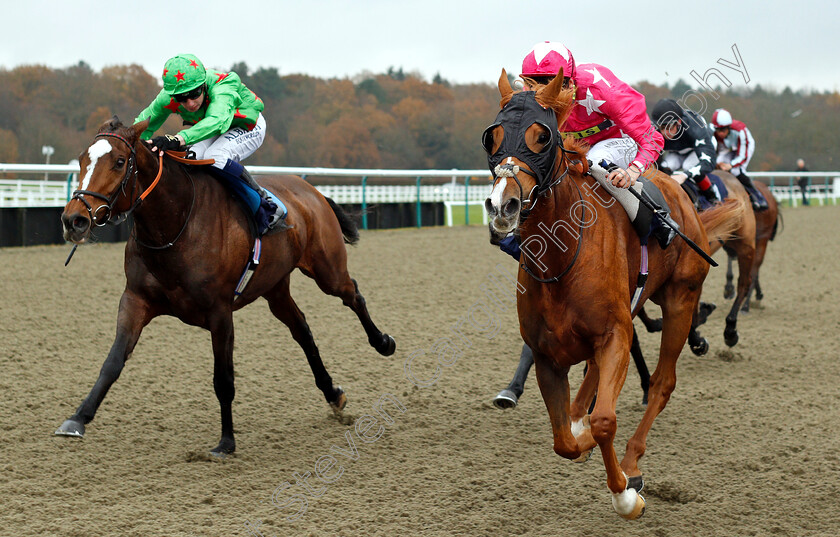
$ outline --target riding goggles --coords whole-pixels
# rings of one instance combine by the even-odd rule
[[[172,96],[176,101],[180,103],[184,103],[190,100],[196,99],[202,95],[203,91],[203,86],[200,86],[186,93],[176,94]]]

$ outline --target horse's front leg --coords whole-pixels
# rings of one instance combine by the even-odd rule
[[[221,439],[217,447],[212,450],[210,454],[222,456],[235,451],[235,444],[232,417],[232,403],[235,394],[233,358],[234,330],[232,312],[228,311],[215,315],[211,320],[210,327],[214,359],[214,375],[213,382],[216,395],[220,405],[221,417]]]
[[[565,458],[574,460],[580,457],[581,453],[576,440],[571,431],[569,414],[570,400],[570,391],[568,379],[569,367],[560,367],[549,357],[534,350],[534,360],[538,384],[548,411],[553,433],[555,453]]]
[[[102,367],[98,378],[94,386],[73,415],[68,419],[55,431],[56,435],[66,436],[83,437],[85,432],[85,425],[94,419],[95,414],[111,386],[119,377],[127,359],[133,351],[143,329],[154,316],[147,301],[139,296],[126,290],[123,294],[120,301],[117,323],[116,338]]]
[[[645,500],[632,485],[619,465],[614,446],[614,439],[617,427],[615,408],[617,399],[625,379],[629,362],[632,322],[628,319],[624,329],[617,322],[615,331],[606,335],[602,343],[596,346],[595,360],[600,371],[598,383],[598,397],[590,419],[591,434],[601,451],[607,475],[607,484],[612,494],[613,507],[620,516],[629,519],[639,518],[644,512]]]

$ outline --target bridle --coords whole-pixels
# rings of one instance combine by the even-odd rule
[[[131,178],[135,181],[131,191],[136,189],[138,170],[136,164],[136,154],[134,146],[122,136],[114,133],[98,133],[95,138],[110,137],[120,140],[128,146],[131,152],[127,164],[125,174],[119,186],[109,197],[95,191],[81,189],[74,191],[71,200],[78,200],[87,208],[91,222],[98,227],[102,227],[110,222],[115,225],[121,223],[136,207],[142,199],[138,199],[128,212],[116,220],[112,220],[113,214],[113,207],[120,195],[126,195],[126,186]],[[94,209],[84,196],[90,196],[102,200],[106,203]],[[104,207],[104,213],[101,218],[97,218]]]
[[[519,199],[521,207],[530,206],[526,209],[520,209],[518,224],[520,225],[525,221],[536,206],[540,196],[547,196],[554,186],[559,185],[568,174],[571,164],[580,164],[580,160],[568,160],[566,153],[574,154],[575,153],[564,148],[562,140],[556,145],[561,151],[561,158],[558,162],[557,166],[558,170],[566,163],[565,170],[558,176],[542,185],[540,185],[538,176],[533,172],[512,163],[511,158],[508,156],[508,163],[497,165],[494,170],[493,185],[502,177],[511,177],[516,183],[520,192]],[[523,187],[518,177],[519,171],[534,178],[537,183],[531,188],[526,199]]]
[[[109,197],[98,192],[80,189],[75,191],[70,200],[78,200],[86,207],[91,221],[96,227],[101,227],[107,224],[118,225],[125,221],[140,205],[158,184],[161,178],[163,170],[163,155],[159,155],[159,165],[157,175],[150,185],[136,198],[129,209],[115,217],[113,213],[113,207],[120,195],[130,197],[126,192],[126,187],[129,181],[134,180],[130,189],[132,193],[138,191],[138,168],[136,164],[136,151],[134,146],[124,137],[117,133],[98,133],[95,138],[109,137],[118,139],[127,145],[131,152],[127,164],[125,174],[120,184]],[[134,237],[137,243],[147,248],[159,250],[171,247],[184,232],[190,219],[195,203],[196,192],[194,180],[189,175],[192,186],[193,193],[191,206],[183,225],[174,239],[160,246],[149,245],[140,240],[134,232]],[[102,200],[106,203],[98,207],[94,210],[91,205],[84,197],[89,196]],[[96,219],[104,207],[105,211],[100,219]]]
[[[520,192],[520,207],[524,207],[528,203],[528,209],[520,209],[518,227],[524,222],[535,208],[540,197],[546,196],[552,191],[553,187],[561,184],[569,172],[571,165],[581,164],[579,160],[570,160],[566,154],[577,154],[564,148],[562,136],[556,145],[561,151],[561,157],[558,161],[557,167],[558,171],[565,164],[563,172],[543,185],[535,184],[530,191],[527,198],[524,195],[524,190],[518,176],[518,172],[522,172],[538,181],[537,175],[533,172],[515,165],[509,156],[508,163],[497,165],[494,170],[494,186],[500,177],[511,177],[516,183]],[[556,276],[549,278],[542,278],[536,275],[527,265],[524,260],[519,266],[535,280],[541,283],[556,283],[570,271],[578,258],[583,242],[583,223],[585,219],[586,205],[581,203],[582,213],[579,222],[579,228],[577,245],[575,253],[569,264]],[[572,180],[580,198],[582,202],[582,194],[577,184]],[[529,257],[525,254],[525,260]]]

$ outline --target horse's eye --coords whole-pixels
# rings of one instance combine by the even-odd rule
[[[123,167],[125,164],[125,158],[120,157],[120,158],[117,159],[115,164],[115,168],[119,169]]]
[[[488,154],[492,154],[493,147],[494,143],[494,139],[493,132],[498,125],[492,125],[483,132],[481,140],[481,144],[484,149]]]
[[[538,135],[537,143],[541,144],[545,144],[549,143],[550,139],[550,137],[547,133],[543,132]]]

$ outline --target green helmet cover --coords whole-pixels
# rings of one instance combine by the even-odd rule
[[[185,93],[199,87],[206,82],[206,72],[204,67],[200,60],[195,56],[191,54],[180,54],[169,59],[165,64],[162,76],[165,91],[170,95]]]

